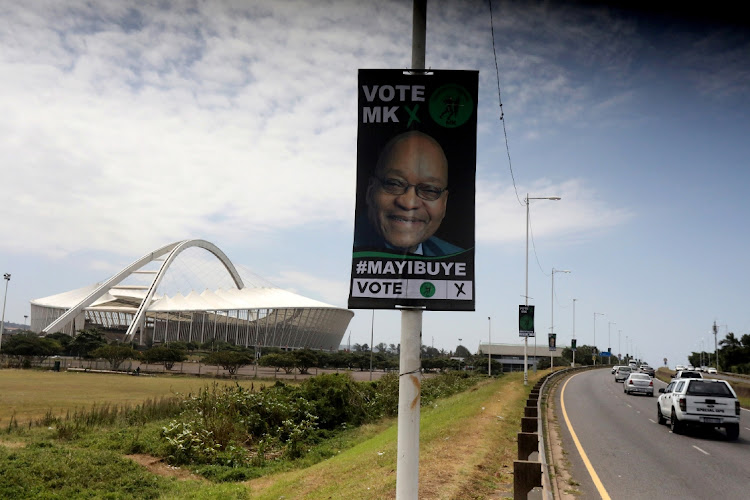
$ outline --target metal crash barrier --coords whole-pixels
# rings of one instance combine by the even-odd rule
[[[542,407],[540,395],[546,397],[546,386],[547,382],[561,375],[577,369],[573,368],[557,370],[541,378],[533,387],[528,398],[521,421],[521,432],[517,434],[518,448],[518,456],[514,463],[514,500],[541,499],[553,499],[554,495],[545,448],[544,429],[542,417]]]

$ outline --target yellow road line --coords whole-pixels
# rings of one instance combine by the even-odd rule
[[[563,386],[560,397],[562,413],[568,429],[587,470],[589,472],[593,482],[603,500],[611,500],[611,499],[594,469],[573,429],[567,414],[564,401],[564,392],[569,381],[575,376],[580,375],[580,373],[570,377]]]

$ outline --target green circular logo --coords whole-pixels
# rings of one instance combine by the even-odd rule
[[[471,94],[462,86],[455,84],[447,84],[438,88],[431,96],[429,102],[429,111],[433,120],[440,125],[447,128],[455,128],[465,123],[472,115],[474,108],[474,103]]]
[[[436,291],[436,287],[430,282],[425,282],[421,284],[420,289],[420,293],[423,297],[428,298],[432,297],[435,293]]]

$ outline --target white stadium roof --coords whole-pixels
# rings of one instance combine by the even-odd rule
[[[31,326],[34,331],[48,333],[60,331],[73,335],[76,331],[95,325],[111,328],[127,329],[125,340],[132,341],[138,331],[142,342],[144,333],[155,341],[193,340],[217,337],[229,342],[247,345],[257,344],[327,349],[340,344],[353,312],[278,288],[245,272],[241,275],[230,260],[214,245],[203,240],[186,240],[168,245],[147,254],[106,281],[31,301]],[[204,264],[183,266],[184,281],[190,289],[168,290],[170,281],[175,281],[167,270],[181,267],[177,256],[191,248],[211,257],[213,271],[207,273]],[[222,276],[221,287],[195,290],[195,284],[207,275],[215,274],[217,268]]]

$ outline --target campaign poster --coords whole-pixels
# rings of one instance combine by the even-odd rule
[[[571,340],[571,349],[572,351],[576,351],[577,349],[577,341],[575,338]]]
[[[556,334],[552,333],[548,334],[549,351],[556,351]]]
[[[428,310],[475,310],[474,280],[476,139],[478,82],[478,71],[432,70],[421,72],[359,69],[358,85],[357,182],[352,267],[348,307],[354,309],[391,309],[399,307],[418,307]]]
[[[519,337],[535,337],[534,320],[534,305],[519,305]]]

